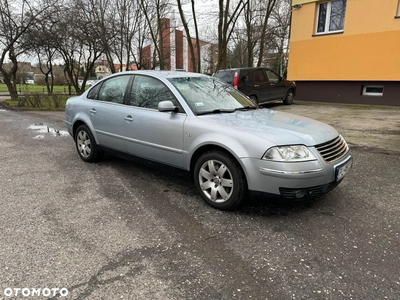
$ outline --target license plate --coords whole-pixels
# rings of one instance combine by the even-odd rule
[[[353,160],[351,157],[347,162],[341,165],[336,168],[336,181],[338,181],[344,178],[349,171],[350,171],[352,167]]]

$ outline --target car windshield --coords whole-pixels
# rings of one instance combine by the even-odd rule
[[[257,107],[252,101],[231,86],[213,77],[181,77],[179,78],[175,78],[169,79],[172,83],[182,95],[194,113],[198,115],[202,114],[232,112],[239,109],[253,109]]]

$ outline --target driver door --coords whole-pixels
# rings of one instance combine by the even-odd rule
[[[158,79],[143,75],[136,75],[134,78],[131,91],[128,100],[129,107],[124,118],[125,124],[126,147],[129,154],[177,167],[183,167],[183,129],[186,118],[186,114],[182,112],[160,112],[157,108],[160,101],[171,100],[177,106],[179,106],[175,97],[166,85]]]

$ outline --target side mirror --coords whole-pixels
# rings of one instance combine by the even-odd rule
[[[172,101],[167,100],[169,101],[162,101],[158,103],[158,110],[161,112],[175,112],[179,109],[172,103]]]

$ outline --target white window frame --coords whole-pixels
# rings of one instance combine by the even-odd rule
[[[396,17],[400,17],[400,0],[398,2],[398,7]]]
[[[370,85],[363,85],[362,94],[364,96],[383,96],[384,88],[384,86]],[[381,88],[382,90],[382,92],[367,92],[368,87],[369,88]]]
[[[332,2],[335,0],[331,0],[329,1],[325,1],[317,3],[317,11],[316,18],[315,31],[315,35],[324,35],[329,34],[340,33],[344,31],[344,29],[339,30],[329,31],[329,27],[331,16],[331,12]],[[324,30],[323,32],[318,32],[318,23],[319,19],[320,11],[321,4],[325,4],[323,3],[327,3],[327,9]],[[347,7],[347,3],[346,1],[346,5]]]

